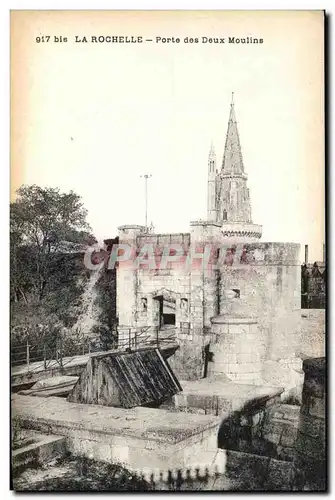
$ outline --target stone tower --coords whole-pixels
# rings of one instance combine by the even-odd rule
[[[216,222],[217,219],[216,202],[216,156],[214,147],[212,142],[210,149],[208,160],[208,187],[207,210],[207,220],[209,221]]]
[[[225,145],[221,169],[218,173],[214,170],[216,163],[213,145],[210,151],[208,165],[208,196],[207,217],[208,221],[219,223],[222,227],[223,235],[229,237],[237,238],[260,239],[262,232],[262,227],[258,225],[253,224],[252,220],[250,194],[247,185],[247,175],[244,170],[244,166],[235,112],[233,98],[232,99]],[[215,203],[213,203],[213,191],[215,191]]]

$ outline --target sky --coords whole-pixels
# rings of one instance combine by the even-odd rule
[[[156,232],[188,232],[190,221],[206,217],[207,161],[211,140],[215,145],[218,169],[222,160],[232,91],[252,207],[253,222],[263,225],[263,241],[297,242],[310,248],[310,260],[321,260],[324,237],[324,135],[323,15],[320,11],[162,12],[26,11],[11,14],[11,194],[22,184],[56,187],[65,192],[72,190],[82,196],[94,234],[99,240],[116,236],[118,226],[124,224],[145,224],[144,173],[153,175],[148,181],[148,222],[153,222]],[[75,43],[75,36],[89,38],[101,35],[140,36],[154,40],[146,43]],[[228,36],[262,38],[263,44],[229,44]],[[155,43],[157,37],[180,37],[180,43]],[[201,43],[203,37],[225,38],[225,44]],[[185,37],[198,37],[199,43],[184,43]],[[49,42],[36,43],[36,37],[50,36]],[[68,38],[67,42],[54,42],[54,36]]]

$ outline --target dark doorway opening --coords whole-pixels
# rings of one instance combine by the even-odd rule
[[[175,314],[169,313],[163,313],[163,324],[166,325],[175,325]]]
[[[160,330],[165,326],[176,325],[175,302],[173,299],[166,299],[162,295],[154,298],[158,303],[158,315],[159,321],[158,325]]]

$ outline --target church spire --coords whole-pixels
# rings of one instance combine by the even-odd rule
[[[263,227],[253,224],[252,219],[250,194],[247,184],[247,175],[244,170],[234,105],[234,93],[232,93],[227,133],[221,171],[217,172],[215,166],[215,154],[213,146],[211,144],[208,160],[208,190],[207,213],[207,221],[215,222],[217,225],[221,225],[221,230],[224,237],[236,239],[250,240],[254,241],[261,237]]]
[[[217,216],[219,221],[231,223],[252,223],[251,212],[251,207],[249,190],[246,183],[247,179],[247,175],[245,174],[238,131],[234,105],[234,93],[232,93],[232,98],[230,106],[230,110],[226,140],[222,163],[222,168],[219,175],[217,205]]]
[[[230,112],[224,152],[222,163],[222,170],[221,170],[223,174],[240,174],[244,173],[244,168],[242,155],[241,148],[238,131],[234,105],[234,92],[232,92],[232,98],[230,106]]]

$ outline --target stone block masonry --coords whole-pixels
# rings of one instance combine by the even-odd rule
[[[300,282],[299,253],[300,245],[285,243],[267,243],[259,242],[244,244],[243,257],[235,259],[231,266],[226,266],[222,268],[220,279],[220,310],[226,306],[225,290],[234,289],[239,290],[240,300],[246,303],[258,320],[261,338],[261,356],[263,360],[270,359],[274,360],[291,358],[293,353],[299,350],[300,330]]]
[[[21,448],[16,449],[12,451],[12,462],[13,472],[16,474],[27,468],[34,468],[52,460],[58,459],[66,455],[66,440],[63,436],[45,435],[32,431],[28,431],[33,437],[33,443],[27,445]]]
[[[306,358],[325,357],[325,342],[326,338],[325,331],[325,309],[301,309],[301,339],[300,343],[302,355]]]
[[[326,473],[326,412],[325,408],[326,400],[326,365],[325,358],[306,359],[303,364],[303,368],[305,375],[302,397],[302,403],[300,413],[300,419],[296,443],[296,466],[297,470],[296,485],[298,489],[304,488],[313,491],[326,491],[327,480]]]
[[[72,403],[58,397],[43,398],[15,395],[12,401],[13,416],[18,417],[22,426],[43,432],[53,433],[66,437],[68,450],[74,454],[88,457],[107,462],[118,463],[129,469],[140,472],[151,471],[156,468],[163,471],[196,467],[210,467],[215,459],[217,448],[217,435],[220,419],[211,415],[196,415],[191,419],[185,419],[185,415],[160,409],[140,408],[127,409]]]
[[[254,318],[242,317],[238,317],[231,311],[230,314],[225,314],[212,318],[212,338],[214,341],[210,343],[209,351],[211,356],[208,365],[208,372],[209,376],[215,376],[219,374],[226,374],[230,380],[237,382],[261,383],[261,375],[260,340],[257,322]],[[239,299],[235,299],[238,303]]]
[[[120,264],[117,269],[117,297],[119,326],[136,328],[148,326],[160,329],[164,320],[160,304],[161,300],[172,304],[172,322],[180,348],[171,363],[178,377],[194,380],[205,373],[203,353],[210,340],[211,318],[221,314],[226,305],[226,290],[235,290],[241,302],[246,303],[258,321],[257,350],[261,363],[267,360],[285,360],[289,363],[295,363],[294,356],[301,351],[300,338],[300,286],[299,245],[291,243],[264,243],[260,242],[238,243],[224,237],[219,224],[192,221],[190,233],[158,235],[145,235],[141,226],[122,226],[119,230],[120,243],[126,243],[133,246],[137,254],[146,244],[158,245],[155,253],[162,255],[165,244],[180,244],[187,253],[192,246],[200,255],[189,268],[182,259],[179,265],[176,261],[166,269],[151,269],[144,263],[137,270]],[[207,244],[216,249],[214,258],[208,266],[201,257],[201,253]],[[254,344],[241,336],[241,346]],[[236,351],[230,354],[248,354]]]
[[[254,415],[279,402],[283,389],[274,387],[266,387],[239,383],[237,384],[227,380],[225,381],[219,378],[205,378],[195,381],[180,381],[184,390],[173,397],[174,404],[173,406],[181,411],[187,411],[193,409],[199,410],[199,414],[210,414],[227,416],[231,413],[244,411],[250,414]]]

